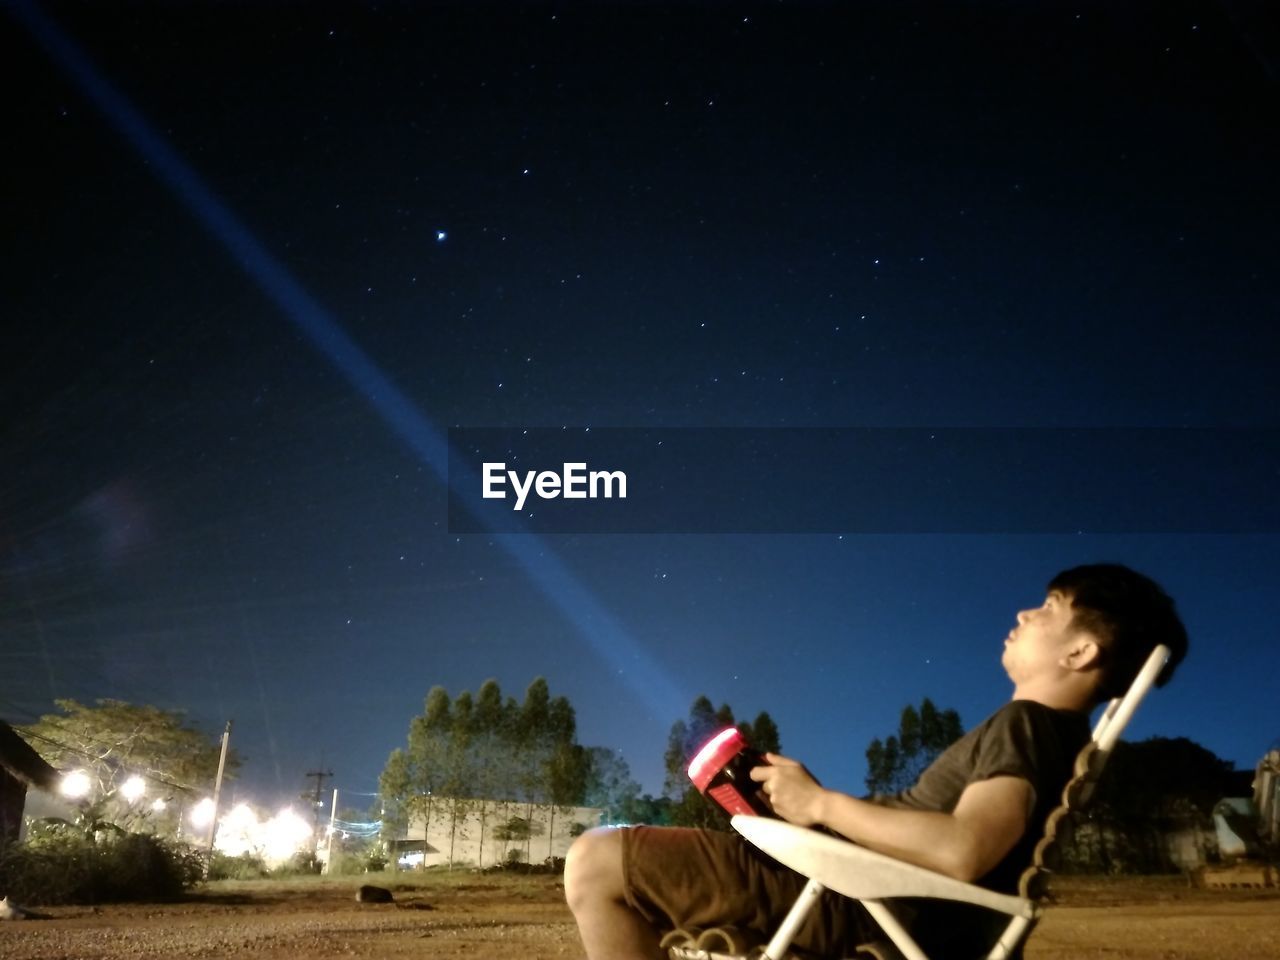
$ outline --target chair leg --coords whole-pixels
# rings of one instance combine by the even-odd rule
[[[818,901],[826,888],[816,880],[809,879],[806,885],[763,952],[761,960],[782,960],[801,925]]]
[[[930,960],[898,919],[883,902],[876,900],[863,900],[862,904],[867,911],[889,938],[905,960]]]
[[[1016,960],[1021,957],[1022,947],[1034,924],[1034,920],[1021,917],[1014,917],[1006,928],[1004,932],[987,956],[987,960]]]

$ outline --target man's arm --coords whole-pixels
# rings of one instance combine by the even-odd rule
[[[821,825],[871,849],[970,883],[980,878],[996,866],[1023,835],[1034,799],[1031,783],[1018,777],[999,776],[968,785],[951,814],[886,807],[821,787],[798,762],[769,753],[770,766],[753,768],[751,777],[760,782],[777,815],[801,826]]]

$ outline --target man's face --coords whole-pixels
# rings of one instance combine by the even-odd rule
[[[1071,627],[1074,614],[1070,598],[1058,591],[1051,591],[1040,607],[1021,611],[1017,615],[1017,625],[1005,639],[1002,664],[1016,685],[1041,675],[1051,675],[1057,669],[1075,631]]]

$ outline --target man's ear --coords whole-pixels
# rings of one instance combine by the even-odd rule
[[[1102,654],[1101,644],[1093,634],[1085,631],[1079,631],[1071,637],[1063,656],[1063,664],[1070,669],[1081,672],[1096,668],[1101,664]]]

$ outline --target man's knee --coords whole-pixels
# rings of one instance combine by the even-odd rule
[[[623,898],[622,836],[618,828],[602,827],[590,830],[576,839],[568,851],[565,867],[565,893],[570,908],[575,911],[581,907],[602,899],[620,902]]]

